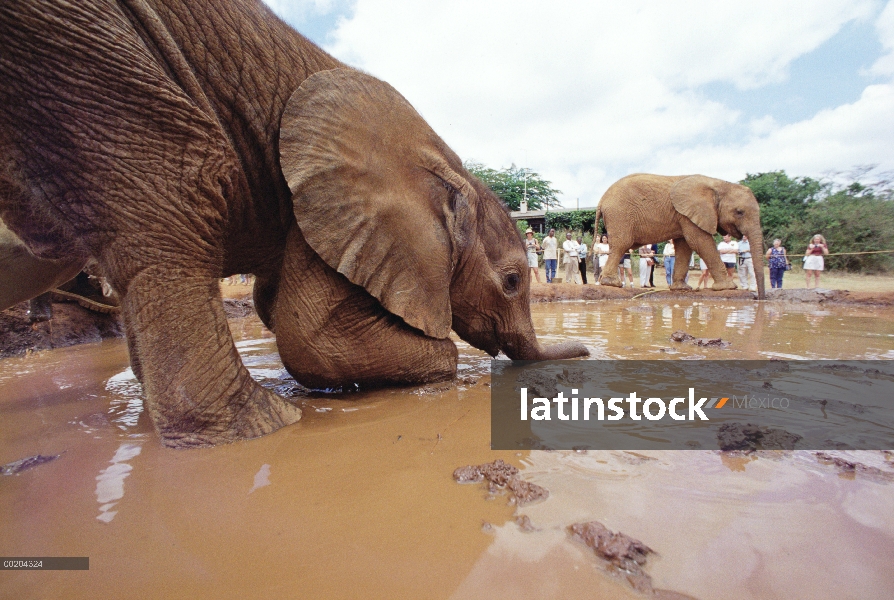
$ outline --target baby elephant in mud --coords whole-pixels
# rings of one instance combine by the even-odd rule
[[[543,347],[536,340],[529,309],[529,275],[523,245],[506,210],[496,196],[464,169],[461,162],[402,96],[388,84],[342,64],[289,28],[256,0],[227,0],[197,3],[184,0],[85,0],[76,3],[42,0],[0,3],[0,217],[36,258],[68,268],[94,257],[120,297],[131,363],[145,390],[147,411],[166,446],[205,446],[264,435],[301,418],[300,408],[255,383],[239,358],[222,308],[218,279],[234,273],[254,273],[256,311],[274,333],[286,369],[308,386],[414,384],[452,378],[457,368],[457,350],[447,334],[452,330],[475,347],[515,359],[559,359],[587,355],[580,343]],[[8,274],[0,271],[0,284],[9,285]]]
[[[713,236],[717,232],[739,238],[746,234],[751,244],[754,269],[759,298],[764,298],[763,242],[758,202],[748,187],[700,175],[682,176],[664,176],[648,174],[634,174],[620,179],[605,192],[597,208],[596,231],[602,216],[609,236],[610,253],[599,281],[602,285],[621,287],[617,269],[622,257],[630,248],[674,239],[676,257],[671,290],[691,290],[685,280],[692,251],[696,251],[701,259],[706,261],[714,280],[713,290],[736,289],[736,285],[729,277],[717,250]]]

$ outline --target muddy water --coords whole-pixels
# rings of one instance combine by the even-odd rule
[[[894,485],[883,478],[841,472],[808,453],[739,457],[710,452],[494,452],[489,449],[488,357],[461,344],[461,380],[449,385],[339,395],[299,393],[280,367],[273,339],[254,318],[230,321],[245,362],[262,383],[294,397],[306,410],[301,422],[263,439],[202,451],[162,450],[142,410],[140,389],[129,370],[124,342],[116,340],[0,361],[0,465],[36,454],[62,456],[15,476],[0,477],[0,556],[90,556],[89,572],[0,572],[0,598],[389,597],[447,598],[640,597],[624,581],[603,571],[590,550],[571,541],[565,529],[574,522],[596,520],[643,541],[659,553],[645,565],[654,586],[704,598],[894,598]],[[894,358],[894,310],[786,305],[601,302],[532,306],[537,328],[547,340],[579,339],[598,357],[623,358]],[[550,489],[550,499],[517,511],[530,517],[535,531],[524,531],[514,522],[515,509],[502,498],[490,500],[482,487],[453,483],[452,469],[497,458],[521,466],[525,478]],[[733,343],[727,350],[682,346],[667,339],[678,328],[700,337],[721,337]],[[849,454],[847,458],[894,473],[893,459],[880,453]]]

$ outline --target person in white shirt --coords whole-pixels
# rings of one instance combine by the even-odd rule
[[[587,285],[586,261],[588,250],[587,246],[582,242],[582,237],[577,237],[578,249],[578,256],[580,277],[583,285]]]
[[[666,280],[668,287],[670,287],[672,283],[672,279],[675,261],[675,249],[673,240],[668,240],[664,247],[663,251]]]
[[[565,268],[564,279],[565,283],[575,283],[575,274],[579,271],[578,254],[578,246],[577,242],[573,240],[570,233],[566,233],[566,239],[563,243],[563,251],[564,255],[563,262]]]
[[[721,260],[724,264],[727,270],[728,275],[732,280],[737,261],[738,246],[737,242],[733,241],[730,235],[728,234],[723,236],[723,240],[717,247]]]
[[[548,236],[543,239],[541,244],[543,251],[543,255],[545,267],[547,283],[551,283],[556,274],[558,254],[558,241],[555,236],[555,229],[549,229]]]

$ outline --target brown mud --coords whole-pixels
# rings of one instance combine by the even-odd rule
[[[261,439],[203,450],[175,451],[162,448],[142,406],[142,390],[128,367],[126,344],[121,338],[0,360],[0,465],[35,456],[63,456],[0,480],[0,556],[90,556],[90,572],[2,572],[1,598],[305,597],[310,598],[730,598],[894,598],[894,453],[836,450],[819,454],[805,451],[494,451],[490,449],[490,358],[459,341],[459,372],[456,380],[438,385],[332,394],[310,393],[285,374],[273,337],[253,315],[228,321],[243,361],[260,384],[287,394],[305,410],[303,420]],[[539,303],[531,307],[535,328],[546,342],[579,341],[597,358],[848,359],[894,358],[894,308],[721,300],[714,302],[619,301]],[[654,593],[637,592],[624,571],[570,536],[569,526],[596,521],[655,550],[641,567]],[[458,465],[506,465],[504,472],[549,491],[549,497],[523,506],[509,503],[510,491],[489,492],[489,482],[458,486],[452,475]],[[680,329],[705,339],[722,337],[733,343],[725,349],[670,342],[670,334]],[[867,371],[852,376],[876,387],[884,383]]]

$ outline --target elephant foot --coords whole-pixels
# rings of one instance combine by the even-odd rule
[[[600,285],[610,286],[619,288],[623,287],[623,284],[619,278],[615,276],[602,276],[599,281]]]
[[[231,398],[228,406],[240,406],[223,427],[218,421],[205,424],[190,422],[182,416],[172,421],[173,427],[158,427],[163,445],[170,448],[186,448],[209,447],[260,437],[300,420],[302,413],[301,409],[268,390],[254,384],[245,392],[238,394],[244,398]],[[185,428],[186,424],[196,426]]]
[[[682,282],[673,282],[669,288],[670,290],[679,291],[692,291],[692,287],[687,284],[688,283]]]
[[[731,290],[738,289],[738,287],[733,281],[723,282],[715,281],[712,286],[711,289],[715,291],[727,290]]]

